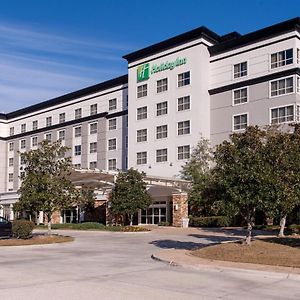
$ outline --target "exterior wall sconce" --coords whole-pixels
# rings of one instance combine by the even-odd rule
[[[153,167],[150,165],[147,167],[150,169]]]
[[[174,210],[177,211],[178,209],[178,204],[175,204],[174,206]]]
[[[169,166],[173,166],[173,165],[172,161],[169,165]]]

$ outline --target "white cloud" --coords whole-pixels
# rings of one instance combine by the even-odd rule
[[[39,31],[28,28],[0,24],[0,37],[1,41],[0,48],[0,111],[8,112],[13,110],[58,96],[120,75],[126,72],[125,61],[122,68],[122,60],[121,55],[132,48],[127,45],[121,45],[117,43],[104,41],[98,41],[77,37],[69,37],[61,35],[57,35]]]

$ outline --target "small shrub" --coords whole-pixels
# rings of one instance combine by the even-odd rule
[[[65,229],[82,230],[91,230],[95,229],[96,230],[105,228],[105,226],[103,224],[95,222],[86,222],[84,223],[74,223],[58,224],[54,224],[52,225],[52,229]]]
[[[28,220],[24,220],[22,219],[20,220],[16,220],[14,221],[12,226],[13,236],[18,239],[28,239],[28,238],[32,237],[32,232],[35,226],[36,225],[32,222]]]
[[[288,231],[289,231],[293,234],[300,234],[300,225],[294,224],[292,224],[288,226]]]
[[[208,217],[190,217],[190,226],[195,227],[225,227],[229,226],[230,222],[230,219],[226,216],[210,216]]]
[[[158,223],[158,226],[170,226],[170,223],[166,221],[164,222],[162,222]]]

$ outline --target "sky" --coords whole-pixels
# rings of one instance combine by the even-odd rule
[[[300,15],[300,9],[299,0],[246,0],[216,0],[212,1],[192,0],[181,1],[177,0],[60,0],[1,0],[0,16],[0,112],[9,112],[77,90],[127,73],[127,63],[121,56],[203,25],[221,35],[234,31],[244,34]]]

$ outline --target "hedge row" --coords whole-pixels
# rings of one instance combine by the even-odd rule
[[[208,217],[190,217],[190,223],[189,225],[193,227],[226,227],[230,225],[230,219],[226,216],[210,216]]]

